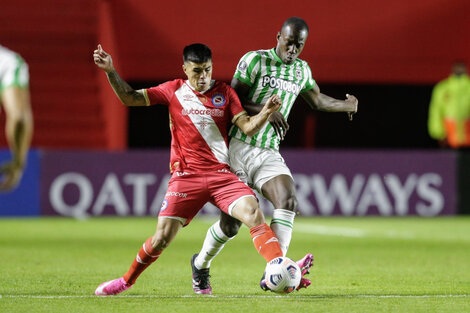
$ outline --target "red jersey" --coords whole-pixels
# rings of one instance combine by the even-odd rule
[[[235,91],[225,83],[213,80],[211,88],[203,93],[197,92],[192,88],[187,80],[177,79],[145,90],[148,105],[163,104],[168,105],[170,118],[170,127],[172,138],[171,146],[170,171],[181,171],[193,172],[229,169],[228,144],[228,128],[237,118],[245,112]]]

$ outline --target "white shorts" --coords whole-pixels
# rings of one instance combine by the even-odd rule
[[[282,175],[289,175],[292,179],[292,175],[283,158],[278,151],[270,149],[256,147],[245,143],[237,139],[232,138],[229,145],[229,154],[231,169],[239,178],[251,187],[256,189],[262,195],[262,187],[266,182],[275,177]]]

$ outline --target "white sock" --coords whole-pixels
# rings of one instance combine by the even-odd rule
[[[210,267],[212,261],[218,254],[223,248],[226,243],[234,237],[229,237],[225,235],[220,226],[220,220],[211,226],[208,230],[204,241],[203,246],[199,254],[194,261],[195,266],[199,269],[205,269]]]
[[[276,235],[279,241],[280,246],[284,256],[285,256],[289,247],[292,235],[293,225],[294,219],[296,214],[294,212],[282,209],[274,209],[272,220],[270,226],[273,231]]]

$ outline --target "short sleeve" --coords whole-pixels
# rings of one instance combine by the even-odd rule
[[[256,78],[257,73],[260,67],[260,56],[256,51],[252,51],[245,54],[240,60],[237,66],[235,73],[233,77],[251,87],[254,83]]]
[[[154,105],[159,104],[168,105],[175,90],[174,86],[176,81],[171,81],[159,85],[155,87],[147,88],[149,89],[144,89],[144,94],[146,99],[147,105]]]
[[[303,89],[299,92],[305,92],[309,90],[313,89],[316,83],[312,76],[312,73],[310,68],[308,64],[305,61],[304,70],[304,77],[306,81],[304,86]]]

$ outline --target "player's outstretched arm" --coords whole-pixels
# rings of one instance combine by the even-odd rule
[[[101,45],[98,45],[97,49],[94,51],[93,55],[94,63],[101,69],[106,72],[109,82],[113,89],[116,94],[123,104],[127,106],[145,106],[147,105],[145,97],[141,91],[137,91],[133,89],[130,85],[121,78],[115,69],[113,63],[111,55],[106,52],[102,49]]]
[[[30,99],[29,89],[20,87],[13,86],[8,88],[3,92],[1,101],[3,104],[6,116],[5,133],[12,157],[11,161],[5,163],[0,166],[0,191],[6,191],[14,189],[18,184],[21,178],[26,162],[33,131],[33,120]]]
[[[358,100],[355,96],[347,94],[345,100],[336,99],[321,93],[318,85],[315,85],[314,88],[308,91],[301,94],[303,98],[309,105],[313,109],[321,111],[332,112],[344,112],[348,113],[351,120],[352,118],[352,114],[356,113],[358,109]]]
[[[277,95],[272,95],[268,100],[259,113],[253,116],[249,116],[246,114],[241,116],[236,120],[234,122],[235,125],[240,128],[243,132],[249,136],[252,136],[258,132],[263,126],[267,121],[271,114],[275,112],[280,108],[281,104],[281,98]]]

